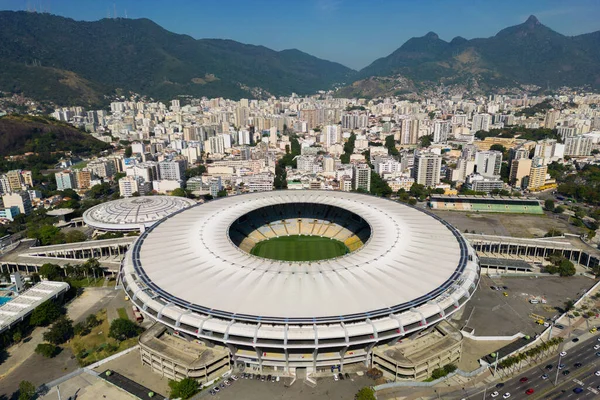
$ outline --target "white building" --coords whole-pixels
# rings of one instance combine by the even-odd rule
[[[472,127],[472,132],[483,131],[489,131],[491,122],[491,115],[487,114],[476,114],[473,116]]]
[[[565,145],[564,156],[587,156],[591,155],[593,139],[584,135],[577,136],[565,137]]]
[[[415,155],[415,159],[412,172],[412,176],[415,180],[416,183],[421,184],[427,187],[433,187],[439,184],[441,179],[441,172],[442,158],[440,155],[430,152],[420,152]]]
[[[18,191],[20,192],[15,192],[4,194],[2,198],[5,208],[10,208],[14,206],[19,208],[20,213],[28,215],[32,212],[32,204],[30,198],[29,193],[25,191]]]
[[[485,177],[489,177],[491,178],[500,176],[502,161],[502,153],[498,151],[490,150],[488,151],[481,151],[476,153],[475,158],[476,169],[477,173]]]

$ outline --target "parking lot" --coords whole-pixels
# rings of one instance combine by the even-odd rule
[[[280,399],[300,400],[309,399],[345,400],[354,398],[354,396],[362,387],[374,385],[374,381],[364,376],[358,376],[354,374],[349,375],[350,377],[343,380],[334,381],[333,376],[325,378],[317,379],[317,385],[313,388],[300,379],[296,380],[291,386],[288,386],[289,380],[285,382],[283,378],[278,382],[270,382],[253,379],[243,379],[237,374],[238,380],[231,383],[230,385],[220,389],[218,393],[211,396],[207,390],[203,398],[230,400],[238,399],[251,400]]]
[[[552,276],[542,277],[519,277],[503,276],[499,278],[492,278],[483,275],[478,288],[473,297],[466,305],[459,319],[454,321],[458,328],[469,327],[473,329],[473,334],[477,336],[510,336],[520,332],[533,336],[544,330],[544,326],[536,324],[537,315],[545,319],[561,314],[560,310],[568,299],[576,299],[594,284],[594,280],[581,276],[576,276],[565,278]],[[533,297],[545,298],[546,303],[530,304],[529,299]],[[491,286],[507,287],[507,289],[493,290]]]

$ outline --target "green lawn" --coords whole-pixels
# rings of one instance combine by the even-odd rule
[[[348,253],[348,249],[342,242],[335,240],[317,236],[294,235],[290,236],[284,236],[267,240],[260,242],[251,250],[251,254],[265,258],[288,261],[310,261],[327,259],[337,257]]]
[[[118,308],[117,310],[119,317],[120,318],[125,319],[129,319],[129,318],[125,309],[126,308]]]

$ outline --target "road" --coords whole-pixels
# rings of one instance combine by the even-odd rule
[[[564,369],[557,371],[559,354],[552,360],[543,363],[519,374],[505,382],[503,387],[497,389],[494,384],[487,388],[483,397],[484,390],[465,398],[472,399],[501,399],[505,393],[511,393],[510,399],[521,399],[525,398],[534,400],[539,399],[581,399],[594,397],[600,393],[596,388],[600,385],[600,377],[595,376],[595,372],[600,369],[600,356],[596,356],[596,351],[593,346],[600,343],[595,336],[587,340],[583,341],[568,351],[566,356],[561,358],[560,363],[565,365]],[[578,395],[572,391],[577,387],[581,387],[585,390]],[[545,366],[551,364],[553,367],[552,371],[546,371]],[[533,389],[534,393],[530,395],[525,394],[528,389]],[[521,383],[520,379],[524,377],[528,378],[527,382]],[[575,368],[574,363],[581,363],[581,367]],[[493,392],[498,392],[498,397],[492,397]],[[546,380],[541,377],[545,374],[549,375]],[[569,371],[569,375],[564,375],[563,371]],[[553,385],[557,378],[557,386]]]

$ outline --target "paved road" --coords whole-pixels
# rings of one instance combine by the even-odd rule
[[[504,387],[498,388],[492,385],[486,389],[485,398],[482,391],[467,398],[469,399],[501,399],[505,393],[511,393],[511,399],[520,399],[524,398],[533,399],[577,399],[595,397],[599,392],[596,388],[600,383],[600,378],[594,375],[595,371],[600,370],[600,357],[596,356],[596,351],[593,346],[600,343],[595,336],[580,343],[568,351],[566,356],[561,358],[560,363],[565,365],[564,369],[558,372],[557,386],[553,386],[557,376],[558,354],[556,358],[523,372],[504,382]],[[572,392],[577,387],[583,387],[585,392],[578,394]],[[550,363],[554,368],[549,372],[544,367]],[[529,389],[533,389],[534,393],[528,396],[525,392]],[[528,378],[527,382],[521,383],[520,379],[524,377]],[[493,392],[498,392],[498,397],[492,397]],[[545,374],[549,375],[546,380],[541,377]],[[579,363],[583,364],[578,368],[573,365]],[[563,375],[563,371],[571,372],[567,375]]]

